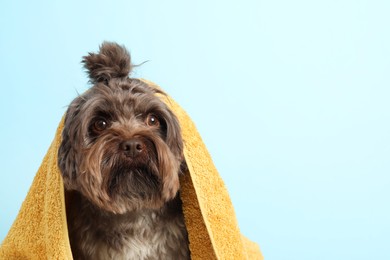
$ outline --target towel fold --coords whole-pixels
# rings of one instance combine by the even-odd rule
[[[186,226],[188,230],[190,245],[191,259],[263,259],[258,245],[244,237],[240,232],[233,207],[229,195],[193,122],[183,109],[172,99],[168,96],[159,95],[160,97],[176,115],[181,125],[184,144],[184,154],[190,173],[182,176],[180,180],[181,186],[181,196]],[[65,206],[64,189],[61,175],[57,165],[57,153],[61,140],[61,135],[64,123],[62,119],[59,125],[54,139],[36,175],[29,191],[22,205],[18,215],[0,248],[0,259],[72,259],[72,255],[68,235]],[[146,83],[154,87],[160,88],[151,82],[145,80]]]

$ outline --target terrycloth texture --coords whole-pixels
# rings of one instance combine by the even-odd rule
[[[259,246],[241,235],[229,195],[194,124],[186,113],[175,101],[168,97],[160,96],[177,116],[181,125],[183,138],[185,144],[184,153],[189,170],[189,174],[184,175],[181,179],[181,195],[186,225],[188,230],[190,243],[191,259],[263,259]],[[62,180],[57,164],[57,153],[61,138],[63,119],[59,125],[54,140],[42,162],[27,196],[14,223],[11,228],[0,249],[0,259],[72,259],[67,230],[64,191]],[[151,85],[158,87],[150,82],[144,81]]]
[[[72,259],[71,251],[68,236],[66,217],[64,193],[64,189],[61,176],[57,164],[57,152],[60,144],[63,125],[63,120],[57,130],[56,135],[36,175],[25,200],[22,205],[18,215],[11,228],[8,234],[4,240],[0,249],[0,259]]]

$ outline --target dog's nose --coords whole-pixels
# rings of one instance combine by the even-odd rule
[[[132,140],[128,140],[121,143],[120,148],[125,154],[127,156],[135,158],[137,156],[143,151],[144,147],[144,145],[142,141],[138,139],[130,139]]]

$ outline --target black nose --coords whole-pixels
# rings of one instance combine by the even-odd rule
[[[128,140],[121,143],[120,148],[124,153],[126,156],[134,158],[138,156],[144,149],[144,144],[141,140],[137,139],[130,139],[132,140]]]

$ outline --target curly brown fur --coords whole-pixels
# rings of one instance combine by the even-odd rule
[[[107,42],[103,42],[101,46],[98,54],[93,53],[89,53],[89,55],[83,57],[83,61],[84,65],[88,72],[90,79],[92,83],[101,82],[103,81],[106,82],[113,78],[126,78],[131,71],[132,67],[131,62],[131,58],[128,52],[124,47],[114,43]]]
[[[104,42],[100,48],[100,53],[90,53],[83,61],[88,71],[93,86],[73,101],[67,110],[61,144],[58,153],[58,162],[63,178],[66,191],[69,233],[73,254],[76,259],[162,259],[189,259],[188,240],[178,194],[180,169],[185,163],[183,157],[183,146],[178,119],[157,96],[160,91],[137,79],[127,77],[131,67],[129,54],[125,48],[113,43]]]

